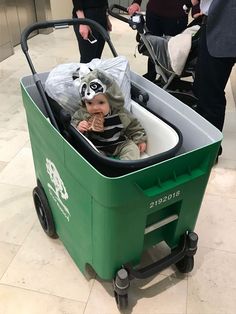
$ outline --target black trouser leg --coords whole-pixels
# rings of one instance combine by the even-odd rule
[[[187,15],[180,18],[172,18],[160,17],[148,11],[146,13],[146,24],[148,29],[152,35],[159,36],[167,35],[170,36],[174,36],[182,32],[187,26],[187,24],[188,20]],[[156,77],[156,75],[155,66],[151,58],[148,58],[148,60],[147,73],[143,76],[152,81],[154,81]]]
[[[224,91],[233,66],[235,62],[235,58],[220,58],[212,57],[209,53],[207,48],[206,37],[206,25],[202,26],[201,34],[198,58],[196,69],[196,75],[194,83],[194,91],[199,100],[198,103],[198,107],[197,111],[205,118],[220,130],[222,130],[224,122],[225,114],[226,100]]]
[[[81,56],[80,61],[82,63],[87,63],[91,61],[92,59],[101,57],[105,42],[103,38],[100,34],[96,29],[92,29],[92,32],[97,41],[96,43],[92,44],[87,40],[84,40],[80,34],[79,29],[79,25],[74,25],[74,29],[78,43],[79,47],[80,55]],[[93,9],[88,9],[84,10],[84,14],[86,18],[96,21],[98,23],[106,29],[107,29],[107,25],[106,8],[91,8]]]
[[[97,42],[93,44],[91,44],[88,40],[84,40],[80,34],[79,31],[79,27],[75,25],[74,24],[74,29],[77,39],[79,47],[80,55],[80,63],[87,63],[91,61],[92,59],[101,57],[102,53],[105,43],[104,39],[102,38],[100,34],[98,34],[94,29],[93,31],[93,35],[97,40]]]

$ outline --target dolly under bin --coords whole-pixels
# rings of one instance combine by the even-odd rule
[[[109,177],[109,171],[104,173],[100,168],[95,168],[101,159],[90,162],[84,153],[77,150],[69,141],[65,133],[61,134],[50,107],[45,101],[46,96],[43,89],[48,73],[36,74],[29,57],[26,42],[28,35],[37,28],[53,27],[59,24],[86,24],[97,27],[101,32],[110,46],[110,38],[98,24],[84,18],[84,20],[66,20],[35,24],[22,33],[22,47],[30,64],[33,75],[25,77],[21,80],[22,95],[27,117],[34,162],[37,185],[33,192],[36,210],[41,224],[47,235],[53,238],[59,237],[81,271],[84,272],[87,264],[91,265],[99,277],[105,280],[113,280],[114,292],[118,308],[123,309],[128,306],[128,291],[131,278],[145,278],[154,274],[173,264],[182,272],[190,272],[193,267],[198,238],[194,230],[207,182],[222,139],[222,134],[214,127],[190,108],[157,86],[132,72],[131,81],[136,88],[150,97],[146,102],[145,109],[168,121],[178,129],[182,135],[181,146],[173,156],[160,160],[147,158],[147,164],[143,161],[137,162],[135,167],[122,161],[112,160],[108,167],[118,168]],[[137,268],[143,252],[164,240],[171,250],[171,254],[141,269]],[[109,158],[102,161],[104,167]],[[120,172],[121,165],[126,165],[124,169]],[[91,149],[90,158],[93,153]]]

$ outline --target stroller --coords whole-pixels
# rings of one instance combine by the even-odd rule
[[[21,45],[32,73],[21,79],[22,98],[26,113],[34,162],[36,180],[37,184],[33,191],[33,198],[36,211],[43,230],[51,238],[60,238],[73,260],[82,272],[86,273],[86,268],[89,264],[102,280],[112,280],[115,299],[119,310],[128,308],[128,293],[132,278],[145,279],[174,264],[181,273],[188,273],[193,269],[198,237],[194,229],[208,179],[222,139],[221,133],[193,110],[157,86],[131,71],[131,112],[142,120],[143,126],[147,128],[149,148],[144,159],[128,161],[109,158],[99,153],[91,146],[83,135],[74,128],[70,122],[71,117],[61,104],[50,98],[45,91],[45,84],[50,72],[40,73],[36,72],[28,51],[27,40],[32,31],[53,27],[59,29],[73,25],[85,24],[97,28],[109,46],[115,59],[117,54],[106,31],[97,23],[88,19],[69,19],[32,24],[22,34]],[[143,252],[163,241],[170,247],[170,253],[164,257],[145,266],[139,265]]]
[[[199,36],[200,32],[201,16],[190,23],[185,31],[179,35],[172,37],[162,36],[164,37],[155,36],[151,35],[147,29],[144,15],[141,13],[136,13],[129,18],[127,18],[120,13],[128,13],[127,8],[115,4],[110,7],[109,12],[110,15],[128,24],[132,29],[137,31],[136,39],[138,43],[138,52],[146,56],[150,57],[155,66],[157,76],[153,82],[180,100],[194,109],[196,109],[197,99],[193,94],[193,82],[195,75],[195,68],[197,60],[197,55]]]

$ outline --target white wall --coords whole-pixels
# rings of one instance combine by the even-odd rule
[[[72,16],[72,1],[70,0],[50,0],[51,4],[52,19],[58,19],[71,18]]]

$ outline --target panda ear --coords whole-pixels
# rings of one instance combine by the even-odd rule
[[[98,71],[97,74],[98,79],[105,85],[106,85],[106,88],[109,88],[113,83],[113,79],[110,78],[102,72],[100,71]]]

